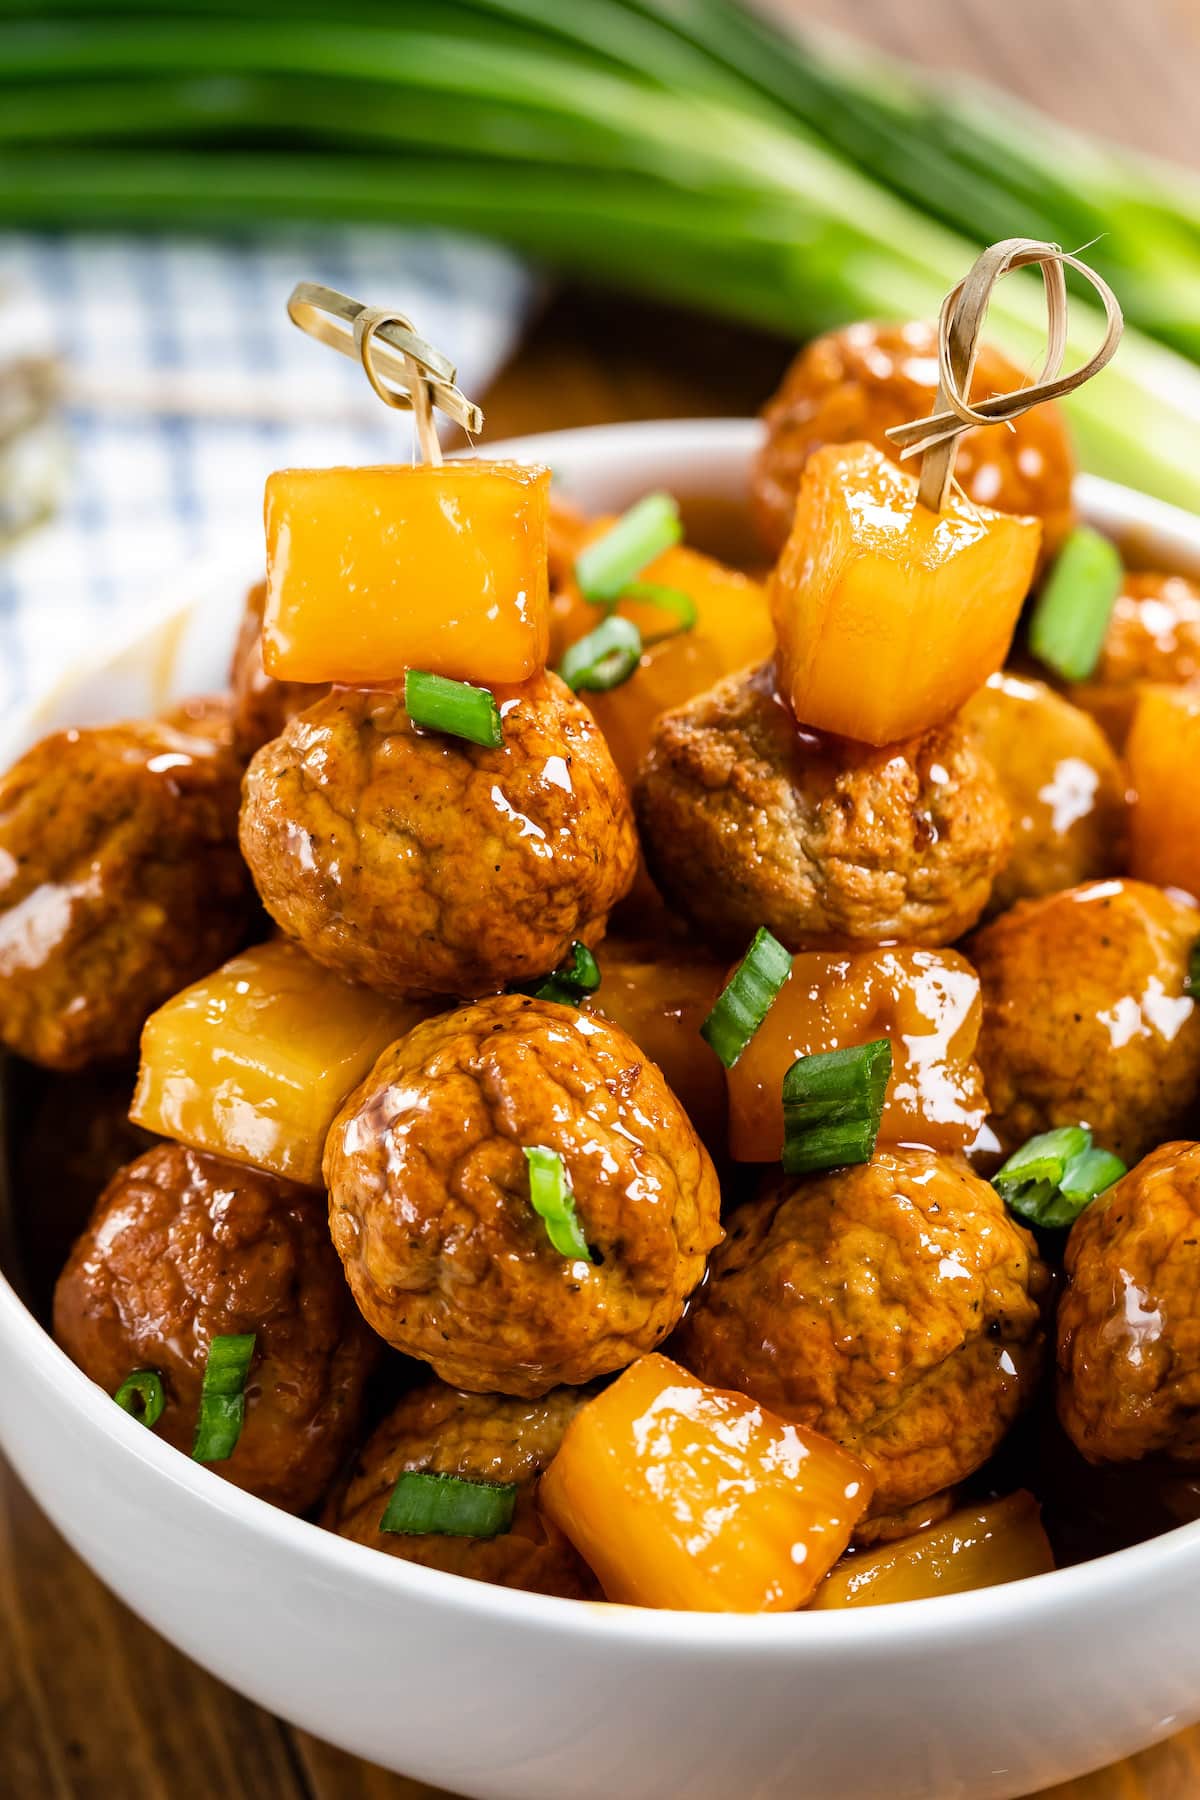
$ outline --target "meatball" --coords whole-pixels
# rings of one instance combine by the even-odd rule
[[[367,1442],[347,1483],[334,1497],[322,1522],[340,1535],[411,1562],[507,1587],[574,1598],[601,1598],[595,1579],[564,1535],[537,1509],[536,1494],[539,1478],[557,1452],[568,1423],[590,1396],[586,1390],[557,1388],[538,1400],[463,1393],[434,1380],[407,1394]],[[427,1471],[472,1480],[517,1485],[516,1505],[510,1531],[489,1539],[433,1534],[399,1534],[381,1530],[380,1521],[399,1476],[406,1471]]]
[[[797,725],[776,692],[773,664],[726,678],[709,692],[660,718],[635,786],[635,802],[649,871],[669,902],[716,948],[735,953],[764,924],[790,949],[894,941],[937,946],[954,940],[980,916],[1010,846],[1009,816],[995,774],[956,720],[903,744],[877,749],[817,735]]]
[[[1160,1453],[1190,1464],[1200,1463],[1200,1142],[1172,1142],[1155,1150],[1082,1213],[1069,1234],[1065,1262],[1068,1279],[1058,1313],[1058,1410],[1062,1424],[1079,1451],[1091,1461],[1125,1462]]]
[[[1200,909],[1181,897],[1132,880],[1090,884],[1020,904],[978,932],[966,949],[981,978],[984,1018],[977,1051],[993,1111],[992,1123],[1006,1153],[1046,1128],[1082,1124],[1091,1127],[1097,1142],[1129,1164],[1184,1125],[1200,1090],[1200,1012],[1185,992],[1190,948],[1200,935]]]
[[[1096,722],[1041,682],[1002,673],[994,676],[962,709],[961,720],[978,749],[995,770],[1012,816],[1013,842],[1009,859],[994,881],[989,910],[999,913],[1021,898],[1034,898],[1120,871],[1124,863],[1127,816],[1126,782],[1115,754]]]
[[[505,742],[495,750],[413,726],[400,692],[339,688],[288,723],[281,736],[258,752],[247,773],[241,823],[241,846],[267,910],[316,960],[385,993],[475,995],[546,973],[562,959],[574,938],[593,943],[602,936],[609,910],[633,883],[638,847],[628,795],[589,711],[548,672],[520,686],[497,689]]]
[[[57,1284],[54,1303],[54,1336],[83,1371],[112,1394],[134,1369],[153,1368],[163,1380],[167,1403],[156,1431],[178,1449],[190,1452],[209,1347],[215,1336],[255,1332],[256,1351],[247,1382],[245,1422],[232,1457],[212,1466],[234,1483],[290,1511],[305,1511],[320,1500],[361,1428],[364,1388],[380,1348],[357,1314],[328,1237],[323,1196],[280,1179],[177,1144],[162,1143],[118,1172],[102,1195]]]
[[[764,412],[766,435],[752,478],[751,505],[761,537],[773,555],[781,551],[790,533],[801,474],[810,454],[823,444],[865,441],[899,461],[899,451],[885,436],[887,429],[931,413],[938,383],[937,332],[930,324],[855,324],[814,340],[796,357]],[[954,477],[971,500],[1003,511],[1040,517],[1043,523],[1043,557],[1050,558],[1073,524],[1072,488],[1074,456],[1064,416],[1055,404],[1035,408],[1012,423],[970,429],[959,438]],[[971,397],[978,399],[1025,385],[1026,375],[995,347],[984,344],[979,351]]]
[[[705,1254],[719,1239],[719,1186],[707,1153],[658,1069],[614,1025],[564,1005],[501,995],[419,1025],[384,1053],[333,1123],[324,1152],[332,1232],[356,1299],[369,1322],[391,1345],[425,1361],[454,1386],[537,1398],[559,1383],[579,1384],[617,1369],[656,1346],[677,1323],[687,1296],[703,1275]],[[557,1153],[591,1259],[560,1253],[532,1204],[527,1146]]]
[[[230,669],[234,742],[238,752],[245,758],[251,757],[261,746],[280,734],[289,719],[329,691],[324,685],[280,681],[266,674],[263,662],[261,637],[266,595],[265,581],[249,590]]]
[[[11,1050],[54,1069],[71,1070],[133,1054],[144,1019],[166,998],[222,961],[243,941],[253,896],[236,844],[240,767],[231,747],[228,714],[210,703],[194,703],[165,719],[57,732],[33,746],[0,780],[0,1038]]]
[[[772,1176],[760,1197],[743,1204],[728,1219],[728,1235],[676,1341],[682,1361],[708,1382],[746,1392],[761,1403],[833,1438],[867,1462],[878,1479],[872,1515],[894,1514],[964,1478],[990,1456],[1036,1386],[1043,1350],[1042,1306],[1049,1280],[1030,1234],[1013,1220],[992,1187],[954,1160],[916,1149],[878,1150],[868,1164],[803,1179]]]
[[[1118,748],[1122,747],[1130,727],[1139,681],[1150,681],[1178,685],[1200,680],[1200,586],[1180,576],[1160,573],[1127,574],[1112,613],[1098,665],[1089,681],[1068,689],[1072,701],[1089,711]]]

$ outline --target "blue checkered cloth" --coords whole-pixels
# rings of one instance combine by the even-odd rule
[[[286,317],[285,300],[298,278],[323,282],[370,303],[397,308],[457,364],[461,388],[476,399],[511,350],[534,295],[533,277],[499,248],[449,235],[356,229],[284,230],[246,242],[160,238],[0,236],[0,354],[12,355],[12,345],[59,354],[65,379],[65,412],[37,449],[54,464],[62,499],[51,520],[0,549],[0,705],[44,690],[68,667],[170,608],[184,582],[213,557],[253,578],[262,560],[262,498],[265,476],[275,467],[406,460],[411,452],[411,416],[383,408],[355,364],[300,333]]]

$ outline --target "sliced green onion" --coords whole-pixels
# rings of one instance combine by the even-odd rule
[[[245,1409],[244,1387],[256,1345],[256,1333],[215,1336],[211,1341],[202,1384],[201,1399],[192,1452],[193,1459],[207,1463],[225,1460],[234,1452],[243,1425]]]
[[[605,534],[585,547],[575,559],[576,583],[585,598],[596,603],[615,603],[645,567],[665,550],[681,540],[682,530],[677,503],[667,493],[653,493],[640,500],[615,522]]]
[[[700,1029],[700,1033],[727,1069],[734,1066],[762,1022],[780,989],[790,974],[793,957],[765,927],[759,927],[746,954],[735,970]]]
[[[500,712],[494,696],[489,690],[425,671],[408,670],[405,680],[405,706],[412,724],[460,738],[486,748],[500,748],[503,742]]]
[[[1121,558],[1111,541],[1090,527],[1080,526],[1067,537],[1042,588],[1032,616],[1029,638],[1032,654],[1061,677],[1072,682],[1086,680],[1094,671],[1102,650],[1112,611],[1125,577]]]
[[[1200,938],[1192,946],[1189,954],[1188,969],[1184,985],[1184,992],[1186,996],[1195,999],[1200,999]]]
[[[891,1040],[882,1038],[864,1045],[799,1057],[788,1070],[783,1080],[784,1141],[782,1164],[788,1174],[805,1174],[869,1161],[874,1151],[892,1067]]]
[[[534,998],[569,1005],[577,1005],[582,996],[596,992],[601,982],[601,972],[595,957],[586,944],[577,940],[572,943],[567,958],[547,977],[538,985],[529,990]]]
[[[131,1372],[116,1391],[114,1399],[121,1408],[152,1430],[162,1416],[166,1402],[163,1380],[155,1370],[139,1369]]]
[[[673,615],[677,622],[673,628],[648,637],[643,634],[643,645],[647,647],[693,629],[698,622],[698,610],[692,597],[683,590],[663,584],[635,582],[624,589],[620,597],[622,602],[634,602],[652,606]]]
[[[475,1481],[453,1475],[408,1470],[400,1475],[379,1524],[384,1532],[409,1535],[435,1534],[486,1539],[507,1533],[511,1527],[517,1491],[517,1485]]]
[[[1127,1172],[1124,1163],[1112,1153],[1094,1147],[1091,1132],[1083,1127],[1065,1127],[1036,1135],[1017,1150],[996,1173],[991,1183],[1011,1210],[1027,1222],[1048,1230],[1069,1227],[1089,1203]]]
[[[592,1257],[577,1215],[574,1199],[561,1155],[541,1145],[523,1148],[529,1171],[531,1205],[544,1222],[547,1236],[555,1250],[565,1258],[591,1261]]]
[[[639,630],[630,620],[613,613],[603,620],[595,629],[573,643],[563,654],[558,673],[573,691],[607,691],[622,684],[635,672],[643,652],[643,643]]]

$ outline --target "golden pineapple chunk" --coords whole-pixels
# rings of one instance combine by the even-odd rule
[[[345,981],[311,960],[297,945],[279,939],[250,949],[172,998],[148,1018],[142,1032],[140,1068],[130,1118],[147,1130],[311,1186],[321,1186],[321,1163],[326,1133],[344,1099],[366,1075],[383,1050],[433,1010],[428,1003],[390,1000]]]

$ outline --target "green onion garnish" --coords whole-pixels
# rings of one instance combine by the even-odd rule
[[[615,522],[605,534],[585,547],[575,559],[575,576],[578,587],[586,599],[599,604],[614,604],[645,567],[665,550],[679,541],[683,534],[676,501],[667,493],[653,493],[640,500]]]
[[[791,970],[792,956],[765,927],[759,927],[746,953],[700,1028],[700,1033],[727,1069],[734,1066],[757,1030]]]
[[[500,712],[494,696],[489,690],[422,670],[408,670],[405,680],[405,706],[412,724],[461,738],[486,748],[500,748],[503,742]]]
[[[630,620],[612,613],[594,629],[570,645],[564,653],[557,672],[573,691],[607,691],[624,683],[637,669],[643,650],[643,642],[637,627]]]
[[[405,1535],[433,1534],[490,1539],[508,1532],[512,1521],[517,1491],[516,1485],[474,1481],[453,1475],[408,1470],[400,1475],[379,1524],[383,1531]]]
[[[1069,1227],[1089,1203],[1127,1172],[1124,1163],[1112,1153],[1094,1147],[1090,1130],[1078,1126],[1055,1129],[1032,1137],[1010,1157],[992,1178],[992,1184],[1011,1210],[1026,1221],[1048,1230]]]
[[[864,1045],[799,1057],[788,1070],[783,1080],[784,1143],[781,1162],[786,1173],[798,1175],[868,1162],[874,1151],[892,1067],[891,1040],[882,1038]]]
[[[1114,603],[1120,592],[1124,575],[1120,556],[1111,541],[1090,527],[1080,526],[1069,535],[1057,557],[1038,598],[1030,624],[1029,643],[1035,657],[1069,682],[1085,680],[1093,673],[1101,653]]]
[[[574,1199],[561,1155],[540,1145],[523,1148],[529,1171],[530,1197],[533,1208],[544,1222],[547,1236],[555,1250],[565,1258],[592,1261],[591,1255],[576,1211]]]
[[[533,998],[576,1006],[582,997],[595,992],[601,984],[601,972],[595,957],[586,944],[577,940],[572,943],[567,958],[536,986],[529,990]]]
[[[1187,974],[1185,978],[1184,989],[1184,994],[1193,999],[1200,999],[1200,938],[1192,946],[1189,954]]]
[[[139,1369],[131,1372],[116,1391],[114,1398],[119,1406],[150,1429],[156,1425],[165,1408],[166,1400],[162,1379],[155,1370]]]
[[[683,590],[662,584],[635,582],[626,588],[620,596],[621,602],[634,602],[655,607],[672,615],[677,623],[671,628],[648,637],[643,634],[643,646],[648,647],[692,629],[697,625],[698,612],[694,599]]]
[[[225,1460],[234,1452],[242,1428],[245,1410],[245,1384],[256,1343],[256,1333],[218,1336],[211,1340],[202,1385],[200,1405],[192,1451],[193,1459],[207,1463]]]

